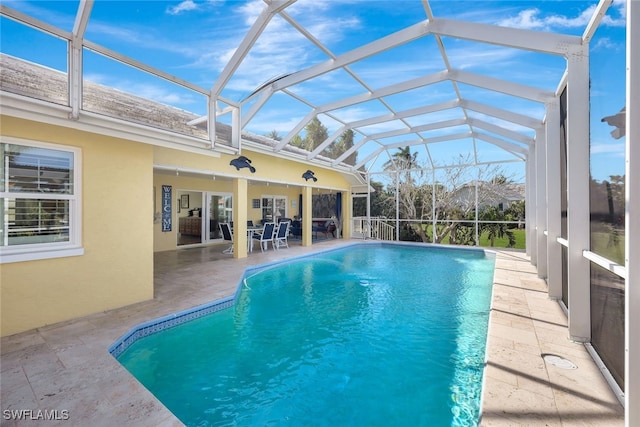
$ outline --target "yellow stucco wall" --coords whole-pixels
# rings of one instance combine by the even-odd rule
[[[1,300],[1,335],[5,336],[37,327],[153,298],[153,230],[152,226],[153,202],[151,195],[153,184],[153,150],[151,146],[85,132],[2,116],[0,120],[0,128],[3,135],[82,148],[82,244],[85,255],[72,257],[2,264],[0,272]]]

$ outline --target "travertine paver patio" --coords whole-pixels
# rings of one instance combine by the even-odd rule
[[[153,300],[44,327],[7,337],[1,339],[1,392],[2,426],[88,425],[95,426],[173,426],[182,424],[107,353],[107,349],[114,341],[138,323],[230,295],[234,292],[242,272],[247,266],[351,243],[347,240],[328,240],[309,247],[295,246],[279,251],[255,252],[245,259],[237,260],[220,254],[221,246],[156,253],[155,296]],[[568,340],[565,316],[557,303],[546,298],[545,282],[539,279],[523,253],[499,251],[497,258],[489,340],[482,424],[488,426],[623,426],[623,410],[583,346]],[[39,410],[45,410],[61,419],[52,421],[18,421],[6,419],[7,410],[32,410],[31,415],[37,416]],[[552,353],[568,358],[579,367],[574,370],[564,370],[544,364],[541,353]]]
[[[598,368],[583,345],[569,340],[566,315],[558,303],[548,299],[546,281],[537,278],[536,270],[523,253],[503,251],[497,253],[484,388],[482,426],[624,426],[624,411]],[[564,369],[545,362],[542,354],[553,354],[573,362],[577,369]]]

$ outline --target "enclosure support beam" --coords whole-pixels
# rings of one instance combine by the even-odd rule
[[[640,1],[627,1],[627,9],[626,106],[626,169],[625,192],[626,199],[625,232],[625,262],[626,268],[625,305],[625,419],[628,426],[640,425],[640,355],[640,238],[640,204],[640,122],[637,118],[640,113],[640,77],[637,72],[640,68],[640,11]]]
[[[479,178],[476,182],[474,186],[474,204],[475,210],[474,208],[475,213],[474,218],[474,230],[475,228],[474,238],[476,246],[480,246],[479,237],[479,225],[478,221],[479,217],[478,200],[478,188]],[[478,175],[480,175],[480,171],[478,169]]]
[[[400,180],[398,171],[396,171],[395,174],[395,224],[396,230],[400,230],[400,211],[399,190]]]
[[[529,244],[529,256],[533,265],[537,265],[537,249],[536,226],[537,225],[535,204],[536,198],[536,164],[535,147],[532,147],[527,158],[527,178],[526,176],[528,190],[526,207],[527,211],[526,215],[528,227],[527,232],[527,241]]]
[[[588,44],[570,53],[567,58],[568,79],[567,84],[567,184],[568,206],[567,218],[568,244],[568,288],[569,310],[568,317],[570,338],[579,342],[589,342],[591,334],[590,329],[590,263],[582,254],[584,250],[590,250],[589,184],[590,180],[589,161],[590,154],[589,109],[589,57]]]
[[[247,257],[247,228],[248,208],[249,210],[247,193],[248,187],[248,181],[244,178],[234,178],[232,183],[233,189],[233,220],[235,224],[234,235],[233,234],[234,242],[233,258],[239,259]]]
[[[437,218],[436,215],[436,183],[435,168],[432,171],[432,234],[432,242],[435,243],[436,235]]]
[[[313,187],[306,186],[302,188],[303,219],[301,217],[303,230],[302,233],[302,246],[312,246],[312,219],[313,215],[312,208],[312,201]]]
[[[371,191],[370,193],[371,185],[371,177],[370,173],[367,173],[367,189],[368,187],[367,195],[366,214],[367,228],[366,235],[363,231],[363,236],[365,239],[370,238],[371,210]],[[399,236],[399,229],[395,229],[398,236]]]
[[[545,127],[546,137],[546,180],[547,212],[547,279],[549,298],[561,300],[562,294],[562,250],[560,245],[557,241],[557,237],[561,237],[561,217],[560,168],[560,120],[559,99],[557,98],[553,101],[546,104],[546,123]]]
[[[536,222],[537,226],[536,230],[537,250],[537,273],[539,278],[547,278],[547,236],[543,233],[547,230],[546,223],[547,218],[546,187],[546,136],[543,128],[536,129],[536,143],[535,147],[536,163]]]
[[[80,2],[72,33],[72,37],[69,44],[69,71],[68,76],[69,104],[71,108],[70,119],[78,120],[82,104],[83,72],[83,42],[86,29],[90,14],[94,3],[93,0],[89,0]]]
[[[352,232],[353,206],[353,199],[350,193],[346,192],[343,192],[342,199],[342,209],[341,218],[337,218],[340,223],[341,227],[342,236],[339,235],[338,238],[350,238]]]

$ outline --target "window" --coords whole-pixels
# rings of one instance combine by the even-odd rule
[[[83,253],[80,246],[79,189],[79,175],[80,149],[3,137],[0,143],[0,152],[2,159],[0,170],[2,177],[0,185],[0,208],[2,212],[0,219],[0,251],[3,263],[66,256],[79,255]]]
[[[262,195],[262,222],[277,222],[281,218],[287,218],[287,199],[285,196],[269,195]]]

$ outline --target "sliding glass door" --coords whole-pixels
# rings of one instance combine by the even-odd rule
[[[233,218],[233,199],[231,194],[221,193],[206,193],[208,210],[207,215],[207,231],[208,241],[222,239],[219,224],[227,222],[232,224]]]
[[[178,246],[203,244],[222,239],[219,226],[220,223],[227,222],[231,223],[233,216],[233,209],[232,194],[226,193],[208,192],[181,190],[177,190],[177,211],[179,226],[178,225],[177,242]]]

